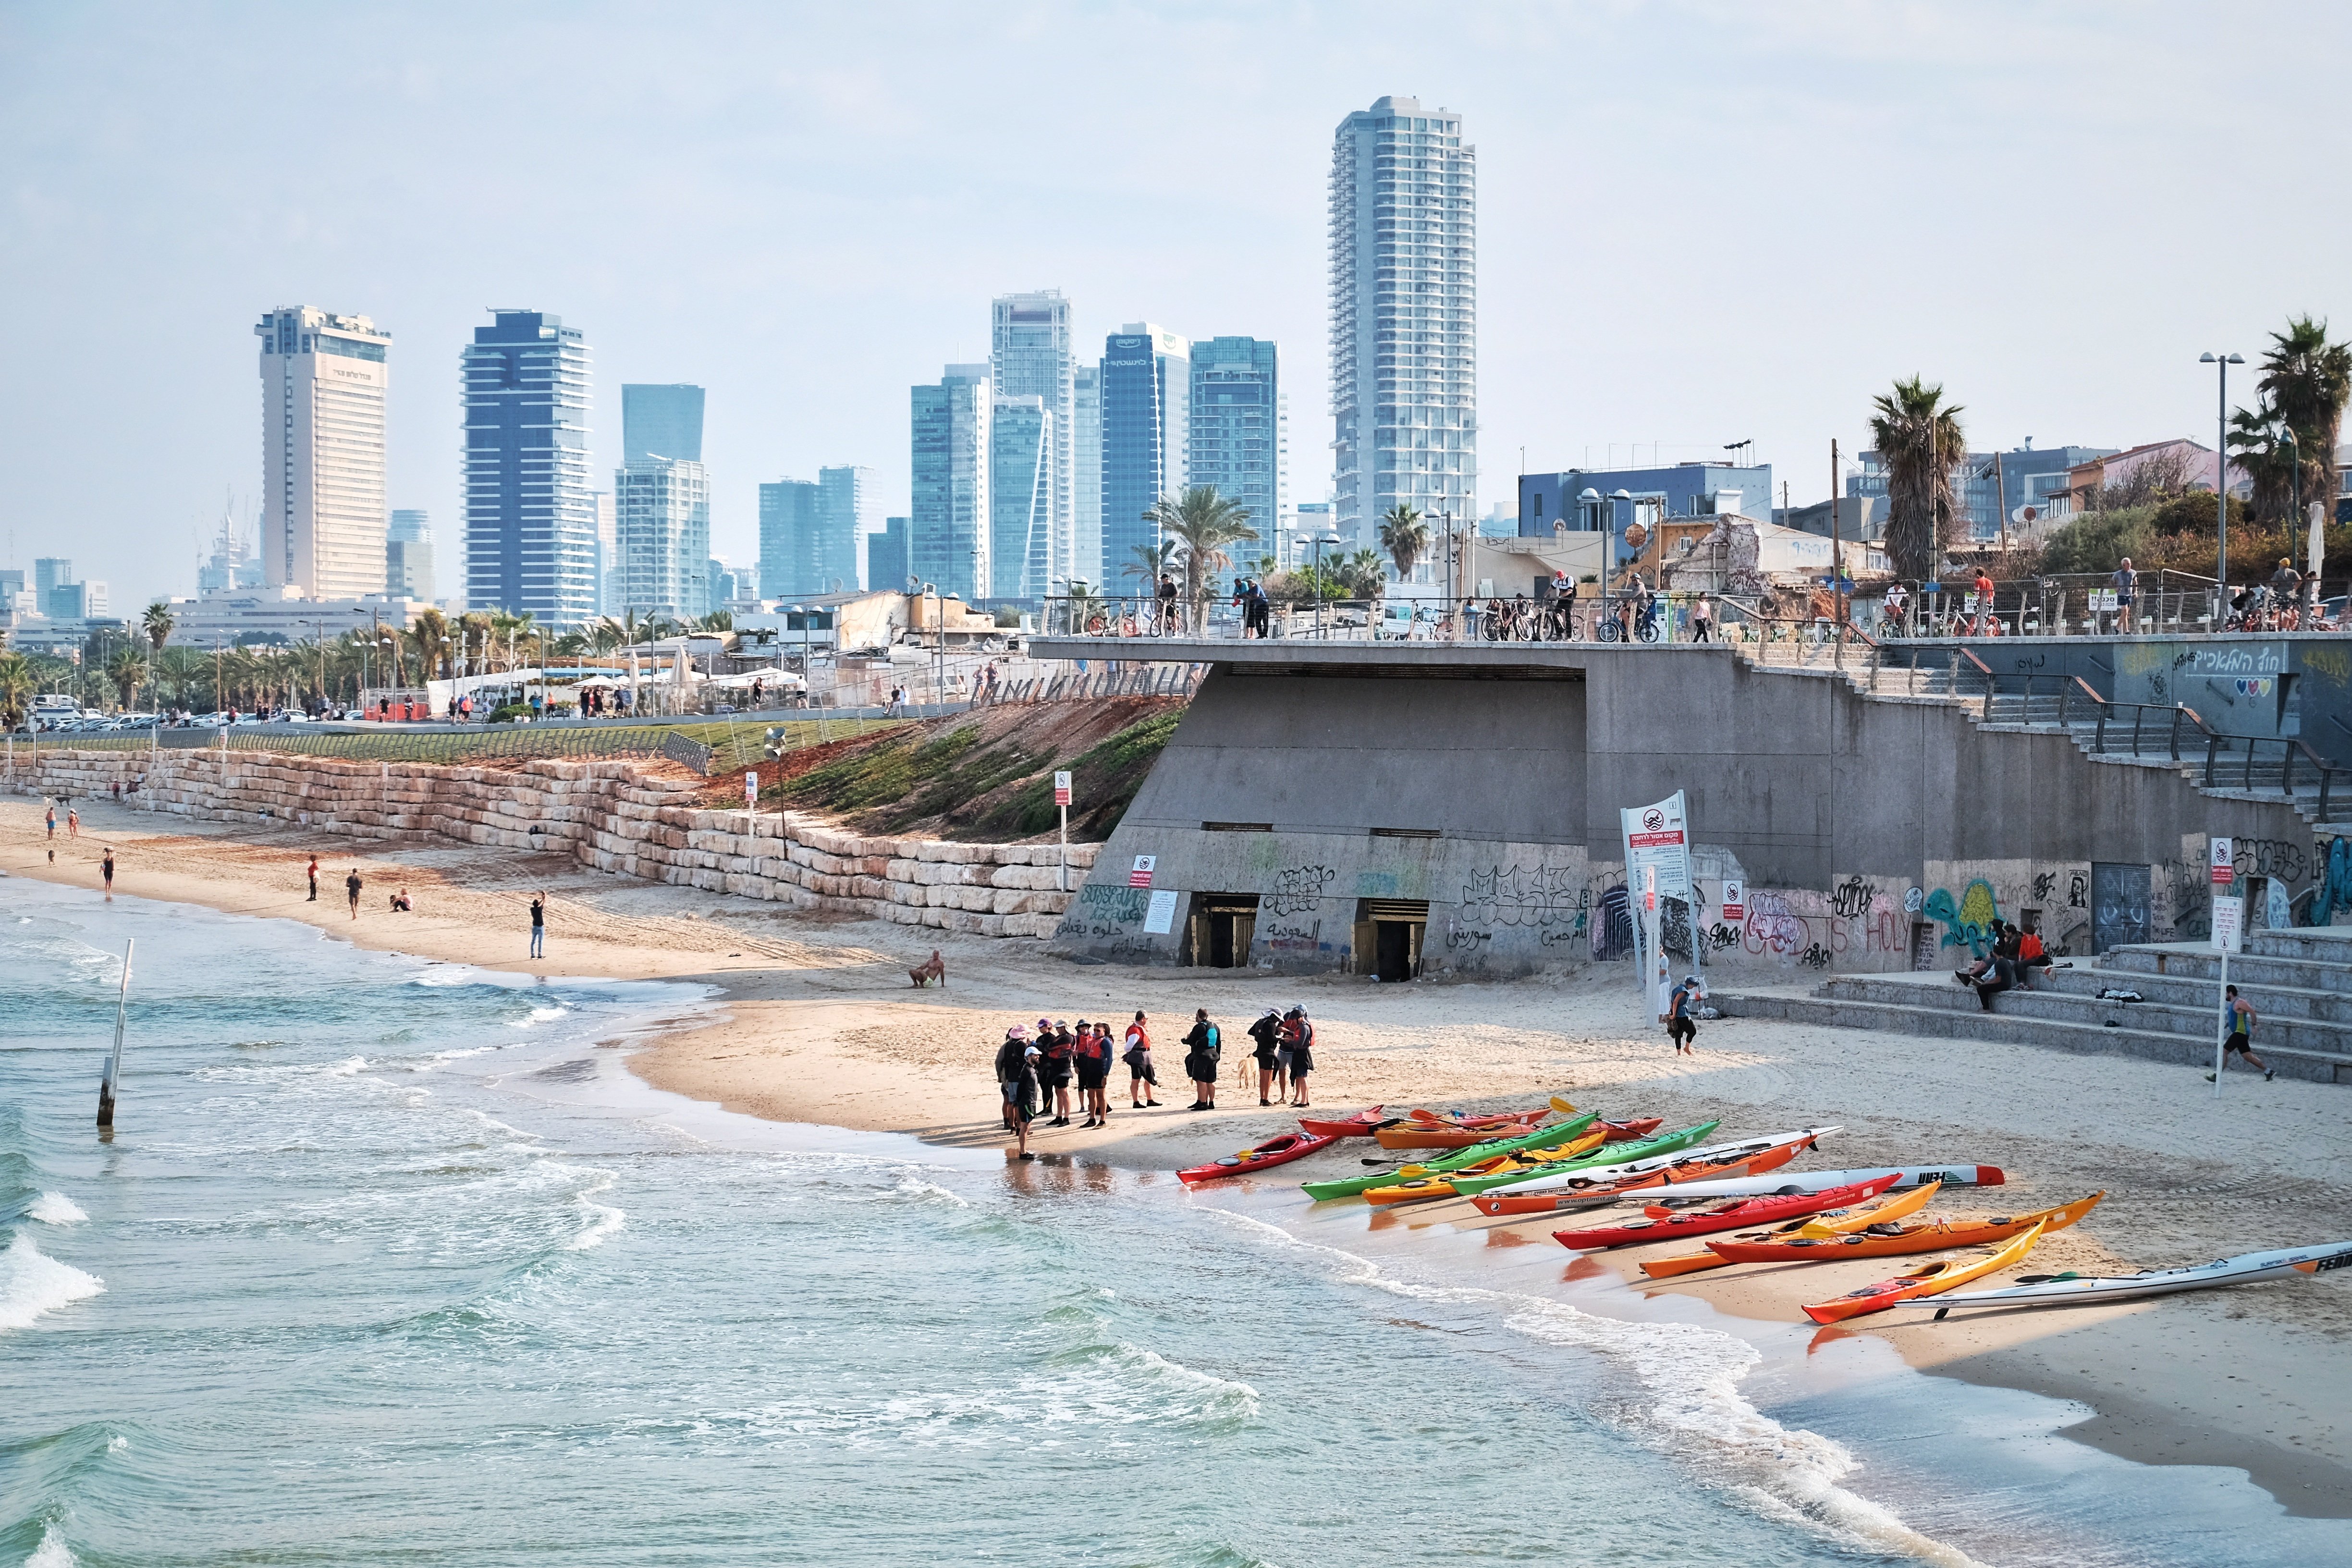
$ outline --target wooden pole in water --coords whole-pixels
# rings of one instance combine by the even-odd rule
[[[118,1018],[111,1055],[101,1084],[96,1125],[110,1130],[113,1125],[116,1093],[119,1084],[127,1019],[127,991],[135,941],[127,941],[118,1001]]]

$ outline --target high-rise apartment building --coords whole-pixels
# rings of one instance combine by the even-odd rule
[[[595,545],[594,579],[597,596],[596,610],[599,616],[611,614],[618,604],[616,570],[618,562],[617,517],[614,497],[611,490],[598,490],[593,496]]]
[[[550,313],[496,310],[492,325],[479,328],[461,353],[465,438],[464,468],[465,597],[472,610],[530,611],[541,626],[572,626],[591,617],[597,603],[595,510],[589,475],[590,353],[583,333]]]
[[[650,457],[617,470],[614,495],[618,560],[619,612],[693,621],[711,614],[713,585],[710,579],[709,487],[702,464],[686,459],[664,461]]]
[[[990,426],[993,398],[988,363],[947,364],[940,383],[911,388],[911,511],[909,530],[910,573],[920,582],[971,603],[989,593],[992,583],[991,547]]]
[[[262,560],[270,586],[293,586],[304,597],[328,598],[383,591],[386,521],[386,405],[390,336],[363,316],[334,314],[308,306],[269,311],[257,325],[263,397]]]
[[[1425,111],[1413,98],[1383,97],[1368,110],[1349,114],[1336,132],[1329,190],[1331,410],[1335,420],[1336,521],[1342,535],[1360,535],[1397,502],[1462,519],[1474,515],[1476,487],[1475,151],[1463,142],[1461,117],[1447,110]]]
[[[385,582],[383,591],[389,595],[429,603],[436,597],[433,564],[433,548],[428,511],[421,510],[393,510],[385,550]]]
[[[824,586],[813,592],[832,593],[856,590],[860,584],[860,542],[881,520],[877,475],[873,468],[856,465],[839,465],[818,469],[820,528],[816,574]]]
[[[1073,375],[1073,405],[1075,426],[1072,437],[1074,510],[1071,576],[1098,588],[1101,584],[1102,498],[1101,415],[1101,371],[1098,363],[1077,367]]]
[[[1279,526],[1286,497],[1286,403],[1278,382],[1276,344],[1250,337],[1219,337],[1193,342],[1191,358],[1192,380],[1188,484],[1211,486],[1249,510],[1251,526],[1265,539],[1271,539]]]
[[[34,590],[46,613],[47,596],[52,589],[77,582],[71,558],[36,558],[34,564]]]
[[[1191,388],[1190,343],[1148,322],[1130,323],[1108,337],[1100,367],[1103,521],[1100,568],[1110,591],[1118,592],[1143,559],[1137,552],[1156,549],[1159,538],[1145,514],[1160,497],[1177,495],[1187,485]]]
[[[818,536],[821,531],[822,487],[816,482],[785,479],[759,485],[759,578],[769,596],[786,600],[818,593]]]
[[[655,456],[666,459],[701,462],[705,397],[705,388],[688,384],[625,384],[622,385],[624,433],[624,466]]]
[[[1037,599],[1051,592],[1051,551],[1053,418],[1040,397],[999,395],[992,400],[990,439],[991,596],[1001,599]]]
[[[1034,597],[1063,590],[1075,572],[1076,512],[1075,406],[1077,362],[1069,302],[1056,289],[1001,296],[992,302],[992,365],[994,392],[999,398],[1037,396],[1042,410],[1047,508],[1041,534],[1023,557],[1024,596]],[[1006,565],[1001,560],[994,564],[1001,580]]]
[[[911,521],[906,517],[887,518],[885,529],[866,535],[866,589],[872,592],[906,590],[910,569],[908,544]]]

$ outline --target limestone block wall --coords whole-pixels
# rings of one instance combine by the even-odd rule
[[[1060,847],[858,836],[801,813],[764,814],[751,826],[742,811],[709,811],[692,805],[698,784],[631,761],[541,761],[495,767],[348,761],[296,754],[206,751],[149,753],[43,750],[35,757],[17,751],[6,760],[0,787],[19,795],[107,799],[119,783],[125,803],[165,816],[261,826],[290,825],[384,842],[455,842],[562,854],[604,872],[971,935],[1040,938],[1051,935],[1072,895],[1058,891]],[[1093,867],[1099,846],[1068,847],[1069,883],[1075,889]]]

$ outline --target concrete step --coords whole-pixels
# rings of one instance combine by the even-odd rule
[[[1709,999],[1727,1018],[1768,1018],[1931,1037],[2008,1043],[2086,1054],[2126,1056],[2210,1070],[2214,1043],[2210,1035],[2184,1035],[2124,1026],[2113,1027],[2022,1016],[1996,1011],[1950,1010],[1905,1002],[1844,1000],[1791,992],[1717,993]],[[2325,1082],[2352,1082],[2352,1056],[2262,1044],[2256,1049],[2280,1076]]]
[[[1909,976],[1848,975],[1835,978],[1816,988],[1815,994],[1830,1000],[1857,1001],[2104,1027],[2211,1039],[2221,1032],[2219,994],[2209,984],[2203,997],[2168,1001],[2149,996],[2150,987],[2136,987],[2146,999],[2138,1003],[2102,1001],[2094,994],[2057,990],[2013,990],[1995,994],[1989,1015],[1973,989],[1958,984],[1947,975],[1942,985],[1919,985]],[[2352,1024],[2277,1011],[2269,992],[2245,987],[2246,997],[2256,1008],[2258,1050],[2273,1045],[2352,1059]]]
[[[2286,957],[2247,952],[2231,956],[2231,981],[2243,988],[2272,987],[2352,995],[2352,962]],[[2123,975],[2163,975],[2213,983],[2218,981],[2221,954],[2202,942],[2120,945],[2101,955],[2099,968]],[[2293,940],[2284,933],[2264,932],[2260,939]]]
[[[2054,968],[2039,972],[2032,982],[2035,992],[2095,1000],[2100,991],[2113,988],[2137,993],[2143,1002],[2125,1005],[2175,1007],[2209,1016],[2217,1015],[2220,1003],[2219,983],[2212,978],[2084,967],[2071,969]],[[2352,994],[2321,989],[2272,985],[2241,986],[2263,1018],[2277,1016],[2306,1019],[2352,1029]]]

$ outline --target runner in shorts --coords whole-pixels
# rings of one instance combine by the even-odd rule
[[[2229,1031],[2224,1039],[2223,1067],[2227,1065],[2228,1057],[2233,1054],[2242,1056],[2251,1068],[2263,1071],[2266,1082],[2274,1079],[2274,1073],[2251,1048],[2252,1028],[2256,1017],[2255,1010],[2241,996],[2237,986],[2232,984],[2224,988],[2229,1017]],[[2217,1074],[2210,1072],[2205,1075],[2207,1081],[2214,1081]]]

